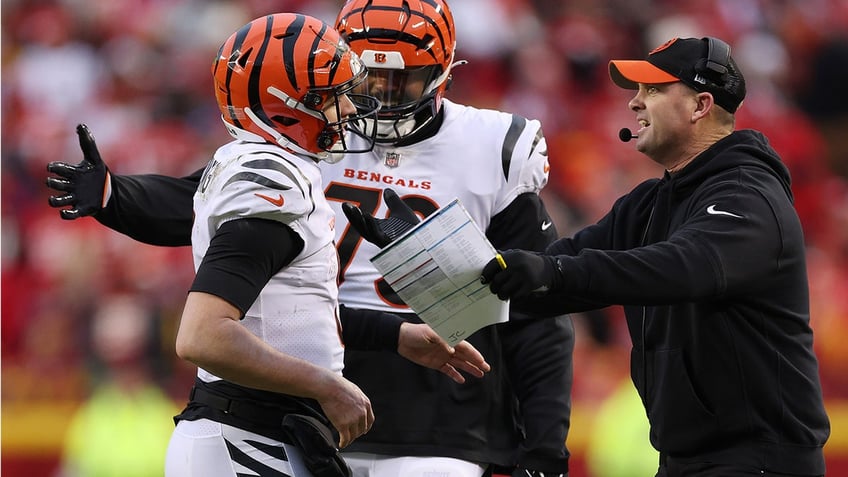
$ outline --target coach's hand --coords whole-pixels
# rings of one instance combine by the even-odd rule
[[[389,209],[389,217],[385,219],[379,219],[363,211],[358,207],[345,201],[342,205],[342,209],[352,227],[359,232],[364,239],[382,248],[390,243],[420,222],[420,218],[402,200],[392,189],[388,188],[383,191],[383,197]]]
[[[562,271],[560,262],[556,257],[522,250],[510,250],[500,253],[506,268],[496,259],[492,259],[483,269],[481,276],[481,283],[490,285],[490,290],[501,299],[520,298],[527,296],[534,292],[545,292],[557,289],[562,280]]]
[[[77,131],[80,147],[83,153],[83,160],[76,165],[55,161],[47,164],[47,171],[57,176],[47,176],[46,185],[54,190],[65,194],[51,195],[48,200],[50,206],[58,209],[62,219],[72,220],[85,216],[91,215],[101,210],[104,205],[104,196],[110,176],[108,169],[102,160],[94,139],[88,127],[84,124],[78,124]]]

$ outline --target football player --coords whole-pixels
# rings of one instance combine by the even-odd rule
[[[189,475],[236,476],[248,469],[272,468],[285,474],[300,475],[298,460],[310,457],[311,449],[296,446],[301,421],[319,431],[329,431],[331,424],[339,433],[342,447],[369,430],[375,417],[366,394],[342,376],[343,349],[337,321],[336,252],[333,245],[333,213],[322,193],[319,160],[337,157],[330,149],[347,150],[343,124],[376,112],[380,103],[365,96],[355,97],[349,92],[368,75],[365,66],[331,27],[314,18],[295,14],[274,14],[254,20],[230,36],[221,47],[212,67],[215,95],[226,129],[236,139],[218,149],[204,171],[194,197],[194,226],[191,237],[196,276],[188,294],[176,338],[176,355],[197,365],[197,376],[187,407],[178,415],[166,457],[165,475],[174,477]],[[333,457],[334,442],[328,440],[325,457]],[[364,116],[357,116],[356,100]],[[361,146],[370,148],[367,136]]]

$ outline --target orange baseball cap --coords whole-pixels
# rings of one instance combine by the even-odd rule
[[[679,81],[700,92],[708,92],[712,94],[717,104],[731,113],[735,112],[744,99],[746,91],[744,77],[730,55],[730,46],[718,39],[706,37],[701,39],[693,38],[675,38],[652,50],[646,60],[612,60],[609,64],[609,74],[614,83],[625,89],[638,89],[639,84],[665,84]]]

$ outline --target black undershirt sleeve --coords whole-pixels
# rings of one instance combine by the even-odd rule
[[[289,227],[279,222],[261,219],[249,218],[234,220],[224,223],[212,239],[190,290],[213,294],[236,306],[243,314],[248,310],[270,278],[287,265],[299,254],[303,247],[302,239]],[[397,315],[380,311],[359,309],[340,306],[340,316],[345,344],[352,349],[397,351],[400,327],[404,320]]]
[[[283,223],[264,219],[247,218],[231,220],[221,225],[212,239],[198,270],[190,291],[203,292],[218,296],[237,307],[243,315],[250,307],[269,280],[300,253],[304,245],[299,235]]]
[[[197,188],[203,168],[188,176],[180,178],[152,174],[140,175],[111,175],[111,196],[105,207],[95,214],[94,218],[104,225],[143,243],[162,246],[186,246],[191,244],[191,233],[193,218],[193,196]]]
[[[346,348],[357,350],[383,350],[397,352],[400,327],[405,320],[397,315],[381,311],[353,308],[340,305],[340,318],[342,323],[343,337]]]

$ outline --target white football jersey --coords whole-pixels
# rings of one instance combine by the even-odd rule
[[[444,122],[436,135],[415,144],[401,147],[377,146],[371,153],[349,154],[336,164],[320,163],[326,187],[325,194],[337,215],[336,240],[341,258],[340,299],[347,306],[388,311],[409,311],[405,305],[395,302],[370,260],[380,249],[362,239],[357,243],[344,240],[350,228],[340,204],[349,201],[375,217],[386,218],[389,211],[382,199],[383,188],[391,188],[421,215],[426,216],[457,197],[483,231],[488,228],[491,218],[503,210],[519,195],[527,192],[538,193],[547,183],[549,166],[546,145],[539,122],[499,111],[478,109],[443,100]]]
[[[323,185],[318,167],[311,159],[300,157],[271,145],[234,141],[221,147],[207,166],[194,197],[195,218],[192,234],[192,245],[195,269],[199,266],[213,236],[224,221],[244,218],[258,218],[282,222],[292,228],[303,240],[304,248],[294,260],[270,279],[240,323],[277,350],[340,373],[343,366],[343,350],[338,325],[337,253],[333,242],[335,214],[323,196]],[[199,368],[198,376],[206,382],[220,379]]]

